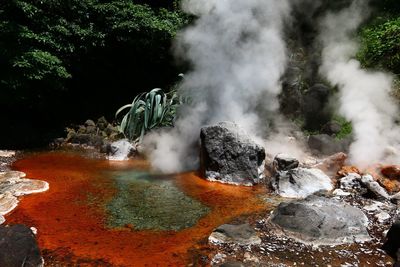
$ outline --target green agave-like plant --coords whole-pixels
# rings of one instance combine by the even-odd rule
[[[161,88],[156,88],[147,93],[143,93],[135,97],[132,103],[125,105],[118,109],[115,115],[118,119],[118,115],[129,109],[122,119],[118,127],[120,132],[124,134],[129,139],[136,142],[141,142],[146,132],[159,127],[173,126],[177,108],[183,101],[177,96],[176,91],[172,91],[169,93],[164,93]]]

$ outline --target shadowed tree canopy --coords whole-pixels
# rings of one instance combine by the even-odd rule
[[[179,72],[170,53],[171,42],[177,31],[187,23],[187,18],[177,8],[178,2],[157,0],[145,1],[119,0],[110,1],[98,0],[9,0],[0,2],[0,91],[1,121],[7,128],[0,133],[0,143],[29,145],[38,140],[35,135],[45,142],[48,129],[64,126],[70,121],[84,120],[84,118],[104,115],[112,115],[112,111],[129,100],[138,93],[153,87],[167,87],[174,82]]]

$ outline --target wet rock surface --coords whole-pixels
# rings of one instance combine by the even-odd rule
[[[333,189],[333,186],[330,178],[324,173],[318,169],[296,168],[288,171],[284,171],[278,172],[272,182],[273,187],[279,195],[283,197],[294,198],[304,198],[316,192],[321,191],[329,191]]]
[[[205,178],[211,181],[216,181],[224,183],[240,185],[251,185],[258,184],[263,177],[265,154],[264,148],[252,141],[248,135],[235,124],[230,122],[223,122],[216,125],[202,127],[200,136],[201,140],[201,168]]]
[[[133,144],[128,141],[129,140],[123,139],[111,143],[110,145],[109,143],[108,155],[108,159],[113,160],[126,160],[130,157],[135,154],[136,150]]]
[[[292,236],[306,242],[316,242],[316,244],[321,244],[330,245],[346,243],[352,243],[356,241],[365,241],[370,239],[367,229],[368,219],[361,210],[341,202],[327,198],[314,196],[311,196],[304,200],[300,200],[288,203],[281,203],[273,213],[270,221],[281,228],[285,234]]]
[[[248,224],[234,225],[228,224],[224,224],[215,229],[209,238],[209,242],[216,244],[227,244],[232,243],[242,245],[249,245],[260,244],[261,240],[258,236],[254,229]]]
[[[34,180],[25,178],[25,173],[17,171],[7,171],[5,172],[0,172],[0,224],[4,223],[4,219],[3,215],[5,215],[17,207],[18,203],[18,198],[19,196],[42,192],[49,190],[49,185],[46,181]]]
[[[43,260],[41,256],[39,248],[35,237],[31,229],[23,225],[15,225],[13,226],[0,226],[0,266],[9,267],[29,267],[39,267],[43,266]]]

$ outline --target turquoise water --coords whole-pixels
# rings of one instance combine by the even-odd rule
[[[195,225],[199,219],[208,213],[210,209],[196,200],[186,195],[177,188],[172,177],[156,176],[150,174],[146,172],[130,171],[113,172],[112,176],[115,180],[114,185],[117,190],[116,194],[110,202],[106,204],[106,208],[108,215],[107,222],[107,226],[112,228],[117,227],[123,227],[127,225],[133,225],[136,230],[171,230],[178,231]]]

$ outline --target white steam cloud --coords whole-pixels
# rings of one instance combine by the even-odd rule
[[[352,122],[355,141],[350,146],[350,161],[362,167],[374,163],[399,161],[399,156],[395,153],[399,148],[400,140],[399,129],[394,122],[398,114],[398,108],[390,96],[393,77],[382,72],[375,72],[362,69],[360,63],[354,58],[358,50],[358,45],[354,38],[356,31],[369,13],[367,0],[353,0],[350,6],[337,13],[331,13],[325,16],[320,31],[320,39],[323,45],[321,73],[334,85],[338,86],[340,92],[339,101],[339,112],[347,119]]]
[[[287,0],[185,0],[183,6],[186,11],[199,17],[194,25],[186,29],[179,35],[176,46],[177,53],[191,63],[192,70],[186,74],[180,89],[182,94],[190,96],[194,103],[183,108],[174,128],[163,132],[153,133],[146,137],[145,145],[148,149],[148,155],[155,168],[169,173],[197,167],[198,163],[197,143],[199,138],[200,128],[205,125],[223,121],[234,121],[247,131],[256,137],[260,137],[267,128],[269,123],[258,114],[269,114],[278,110],[279,104],[277,97],[281,91],[280,79],[286,68],[286,47],[282,32],[284,22],[290,12],[290,6]]]

